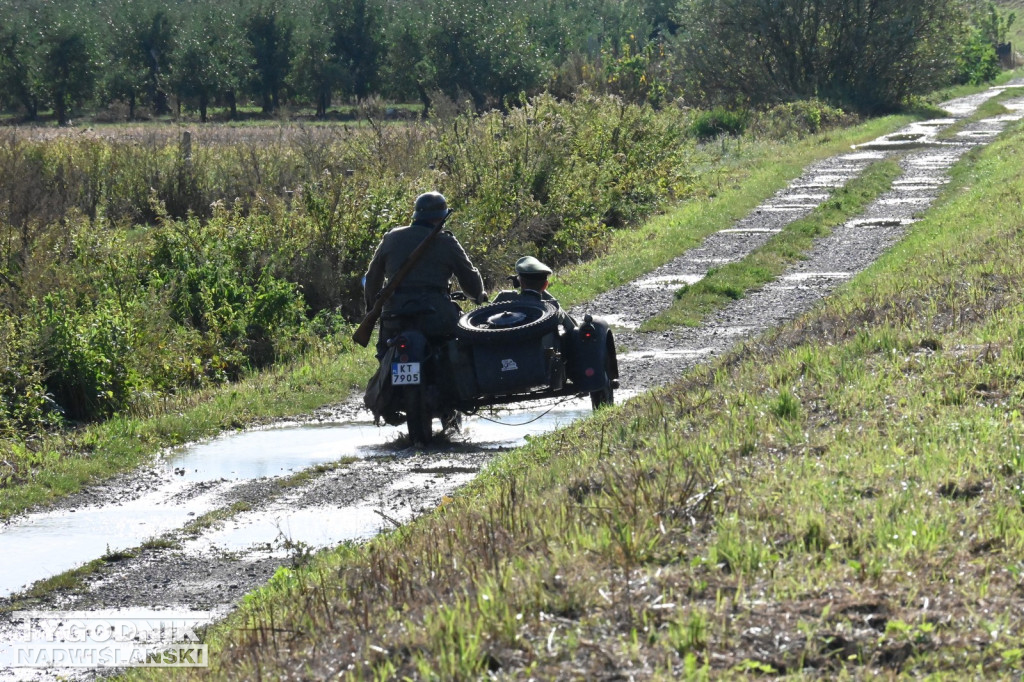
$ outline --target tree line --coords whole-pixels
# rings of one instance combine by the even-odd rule
[[[63,125],[77,109],[122,106],[127,118],[193,111],[205,122],[213,105],[237,119],[240,104],[256,104],[266,116],[275,114],[283,105],[309,107],[324,118],[334,104],[378,97],[394,102],[419,102],[425,115],[441,96],[471,104],[477,111],[502,107],[543,90],[566,97],[584,88],[656,105],[679,99],[696,106],[710,103],[744,107],[803,98],[819,98],[868,113],[896,108],[908,97],[945,84],[985,81],[999,71],[994,49],[1011,22],[990,3],[973,0],[600,0],[226,0],[214,3],[202,0],[6,0],[0,7],[0,108],[31,122],[48,110]]]

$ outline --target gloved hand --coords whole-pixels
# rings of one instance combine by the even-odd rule
[[[479,305],[488,302],[489,298],[488,294],[485,290],[477,297],[475,303]]]

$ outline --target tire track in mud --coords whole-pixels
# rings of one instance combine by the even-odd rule
[[[608,292],[571,312],[604,315],[616,326],[622,387],[638,391],[654,387],[807,310],[891,247],[935,199],[948,179],[948,169],[966,152],[991,140],[1009,124],[1024,117],[1024,98],[1008,104],[1013,114],[972,123],[946,141],[935,135],[973,113],[978,106],[1006,88],[998,88],[943,104],[951,117],[918,123],[810,167],[796,180],[730,228],[710,235],[703,243],[638,280]],[[291,486],[277,485],[282,475],[239,482],[222,478],[178,485],[180,500],[208,494],[222,507],[235,504],[238,514],[184,537],[178,524],[161,535],[177,546],[141,550],[136,557],[109,563],[85,578],[85,589],[73,594],[55,594],[29,603],[31,608],[85,610],[123,607],[155,607],[226,612],[246,593],[267,581],[280,566],[301,560],[313,547],[363,539],[433,508],[472,477],[499,450],[521,444],[522,436],[480,447],[480,435],[472,433],[424,453],[401,449],[394,444],[370,449],[348,465],[322,471]],[[805,216],[876,159],[898,157],[903,175],[862,214],[818,241],[807,256],[774,281],[714,314],[699,327],[647,334],[638,333],[635,328],[670,305],[677,287],[698,281],[714,266],[740,260],[790,223]],[[64,510],[124,503],[160,489],[187,471],[148,470],[66,500]],[[352,402],[312,416],[314,421],[328,424],[369,419]],[[15,641],[10,599],[0,596],[0,668],[5,665],[3,641]],[[68,671],[21,670],[0,672],[0,679],[46,679]],[[348,535],[334,533],[323,543],[303,531],[316,526],[344,526]],[[0,555],[5,532],[26,520],[20,517],[0,528]],[[586,410],[569,407],[567,421],[584,415]],[[396,437],[394,432],[377,431],[378,442]],[[542,405],[529,414],[544,412]]]

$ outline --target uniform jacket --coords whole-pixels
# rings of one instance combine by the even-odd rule
[[[426,333],[443,333],[449,327],[453,330],[458,318],[458,310],[448,296],[448,286],[452,275],[456,277],[463,291],[474,301],[484,292],[484,285],[479,272],[472,264],[462,246],[450,231],[442,231],[433,241],[415,266],[403,280],[394,294],[383,306],[383,314],[400,309],[412,302],[427,304],[435,309],[436,330],[427,329]],[[394,228],[385,235],[376,250],[366,273],[364,294],[367,308],[371,308],[386,282],[396,275],[416,247],[424,241],[433,229],[432,224],[415,222],[411,225]]]

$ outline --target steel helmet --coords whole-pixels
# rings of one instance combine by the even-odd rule
[[[427,220],[434,220],[447,217],[451,212],[447,204],[446,198],[440,192],[426,192],[417,197],[414,204],[414,212],[412,217],[414,221]]]

